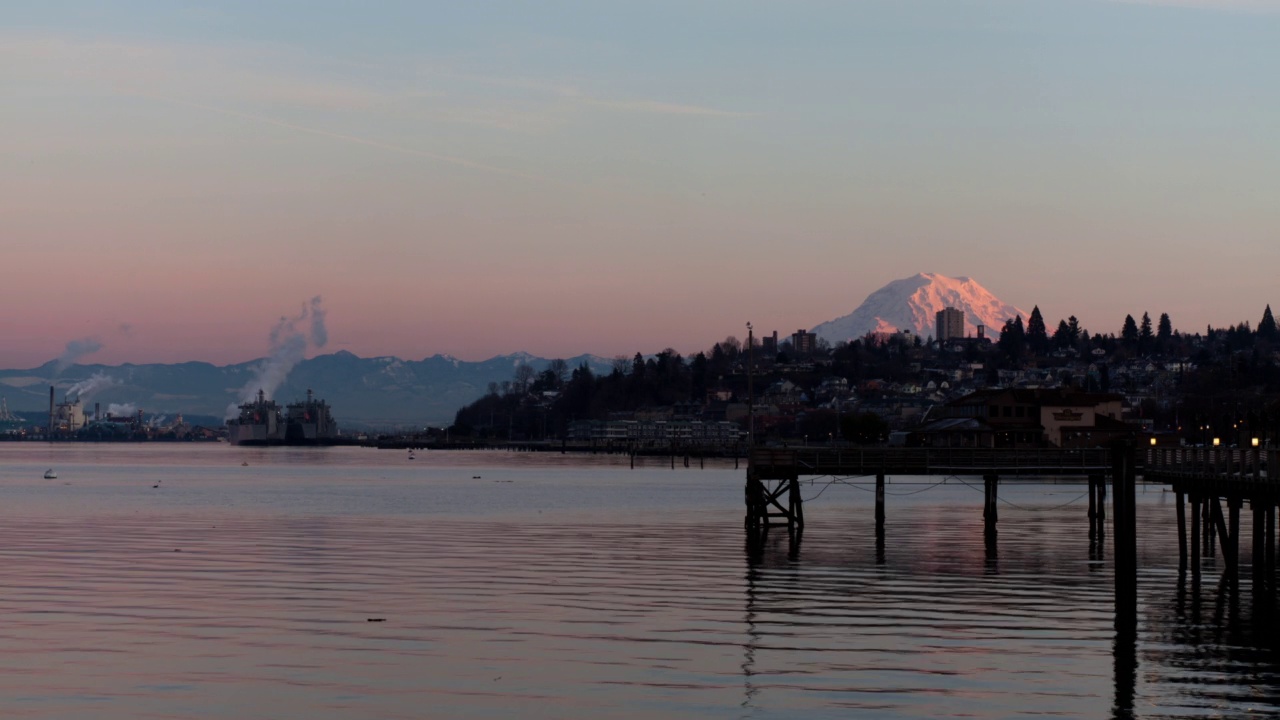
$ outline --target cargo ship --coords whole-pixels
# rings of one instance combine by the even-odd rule
[[[273,400],[266,399],[264,391],[259,390],[256,399],[239,406],[239,416],[227,422],[229,442],[234,445],[262,446],[277,445],[330,445],[338,443],[338,428],[327,402],[315,398],[312,391],[308,389],[306,400],[289,404],[282,413],[280,405]]]

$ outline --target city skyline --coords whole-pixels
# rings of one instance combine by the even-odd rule
[[[522,350],[545,357],[703,349],[728,334],[745,337],[745,322],[786,333],[846,314],[888,281],[922,272],[974,277],[1006,303],[1041,309],[1048,324],[1073,313],[1090,332],[1117,333],[1125,315],[1168,313],[1180,331],[1257,321],[1271,298],[1276,244],[1280,108],[1280,2],[1037,1],[868,2],[547,4],[306,3],[53,2],[15,8],[0,35],[0,77],[12,99],[0,144],[0,207],[6,222],[2,367],[31,367],[63,355],[72,342],[102,345],[86,362],[234,362],[265,356],[275,321],[324,296],[330,351],[418,358],[441,353],[474,360]]]

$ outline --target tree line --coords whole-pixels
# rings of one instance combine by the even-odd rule
[[[1167,312],[1154,321],[1146,311],[1139,320],[1127,313],[1117,333],[1089,333],[1074,315],[1059,321],[1051,334],[1037,305],[1024,325],[1021,317],[1011,318],[1003,326],[993,352],[984,352],[973,342],[964,343],[959,355],[937,345],[898,335],[873,335],[828,347],[823,343],[812,353],[801,356],[784,340],[773,357],[762,357],[759,344],[755,347],[755,393],[759,397],[769,385],[784,377],[813,397],[822,380],[832,377],[844,378],[863,402],[874,401],[887,392],[884,385],[918,379],[923,366],[969,361],[982,365],[988,384],[997,383],[999,370],[1035,365],[1049,368],[1084,362],[1098,369],[1079,390],[1137,392],[1140,388],[1111,384],[1112,367],[1133,359],[1147,358],[1163,367],[1172,358],[1187,365],[1173,386],[1157,385],[1136,411],[1170,427],[1221,424],[1234,415],[1236,426],[1252,417],[1260,424],[1274,416],[1280,423],[1280,374],[1274,350],[1280,350],[1280,332],[1268,304],[1256,329],[1247,322],[1194,334],[1176,331]],[[571,368],[565,360],[552,360],[542,372],[527,364],[516,367],[512,380],[490,384],[485,395],[457,412],[451,432],[459,436],[489,439],[539,439],[563,437],[571,423],[578,420],[606,420],[617,413],[630,413],[645,408],[683,406],[692,414],[705,405],[712,390],[741,402],[747,398],[746,347],[732,335],[688,359],[669,347],[652,356],[617,357],[608,372],[598,373],[585,364]],[[796,421],[773,429],[783,436],[866,438],[883,435],[885,427],[862,414],[812,407]]]

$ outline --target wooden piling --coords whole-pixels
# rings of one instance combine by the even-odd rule
[[[1096,486],[1099,480],[1097,475],[1091,474],[1087,478],[1088,486],[1088,505],[1089,535],[1091,540],[1095,537],[1097,528],[1097,493]]]
[[[1104,524],[1106,520],[1106,511],[1107,489],[1105,476],[1100,476],[1096,487],[1097,495],[1097,514],[1099,534],[1101,536],[1104,531]]]
[[[1214,513],[1213,507],[1218,507],[1217,514],[1221,513],[1219,504],[1216,496],[1212,498],[1212,504],[1206,500],[1205,507],[1205,511],[1206,515],[1204,524],[1205,530],[1203,541],[1204,541],[1204,555],[1207,557],[1213,557],[1216,551],[1215,542],[1218,529],[1217,517]]]
[[[1114,492],[1113,505],[1113,533],[1114,541],[1116,613],[1118,626],[1136,622],[1136,586],[1137,582],[1135,469],[1132,442],[1120,440],[1112,444],[1112,480]]]
[[[997,534],[998,511],[997,507],[998,493],[998,475],[992,473],[984,475],[985,498],[983,515],[984,521],[984,534],[989,538],[994,538]]]
[[[1230,556],[1230,576],[1234,582],[1238,577],[1239,549],[1239,535],[1240,513],[1242,502],[1241,498],[1237,496],[1228,499],[1229,517],[1228,535],[1223,538],[1223,553],[1224,557]],[[1230,546],[1229,553],[1227,548],[1228,542]]]
[[[1221,548],[1225,566],[1224,575],[1228,576],[1232,573],[1235,563],[1231,554],[1230,532],[1224,518],[1219,498],[1211,497],[1208,501],[1208,505],[1212,519],[1212,527],[1222,538]]]
[[[1180,570],[1185,570],[1188,562],[1188,546],[1186,534],[1186,524],[1185,501],[1184,493],[1179,489],[1176,493],[1176,512],[1178,531],[1179,553],[1179,564]]]
[[[1268,501],[1266,509],[1265,528],[1265,570],[1269,584],[1273,583],[1276,567],[1276,537],[1275,533],[1276,517],[1276,506],[1273,501]]]
[[[1261,502],[1255,499],[1251,501],[1252,527],[1252,548],[1251,557],[1252,579],[1255,588],[1261,588],[1265,574],[1265,531],[1266,511]]]
[[[885,515],[885,475],[879,472],[876,476],[875,507],[875,530],[878,538],[882,537],[884,533]]]
[[[1194,493],[1190,495],[1191,509],[1191,535],[1190,539],[1191,565],[1193,576],[1198,579],[1200,574],[1201,542],[1202,503],[1199,495]]]
[[[767,527],[767,518],[765,514],[767,510],[764,484],[758,479],[749,473],[746,484],[745,499],[747,510],[745,525],[750,531],[762,526]]]
[[[803,511],[803,501],[800,490],[800,486],[798,477],[794,477],[789,480],[789,505],[791,516],[789,519],[789,529],[798,531],[803,529],[804,524]]]

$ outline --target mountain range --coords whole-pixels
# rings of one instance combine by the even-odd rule
[[[996,339],[1005,321],[1017,317],[1028,318],[1028,313],[1000,300],[974,280],[967,277],[949,277],[933,273],[920,273],[913,276],[891,282],[868,296],[864,302],[850,314],[814,326],[810,331],[831,343],[858,339],[870,333],[888,333],[909,330],[923,338],[934,337],[936,313],[949,306],[965,312],[966,336],[976,336],[978,325],[984,325],[989,338]]]
[[[344,350],[299,361],[273,395],[282,404],[303,398],[309,388],[329,402],[341,428],[371,429],[451,424],[457,410],[487,393],[489,383],[511,381],[518,366],[526,363],[541,372],[551,361],[521,352],[472,363],[440,354],[417,361],[388,357],[362,358]],[[12,412],[47,412],[49,386],[54,385],[57,402],[62,402],[68,390],[89,387],[80,397],[87,409],[97,402],[103,410],[145,411],[149,415],[207,416],[220,423],[229,405],[239,401],[243,388],[251,384],[264,360],[221,366],[205,363],[100,365],[79,363],[62,369],[55,360],[33,369],[0,370],[0,394]],[[567,359],[570,369],[586,364],[594,373],[609,373],[614,361],[589,354]]]
[[[415,361],[391,357],[361,358],[345,350],[282,364],[282,355],[222,367],[208,363],[99,365],[52,361],[31,369],[0,370],[0,393],[11,410],[35,419],[48,410],[49,386],[54,386],[57,401],[78,395],[88,411],[95,404],[120,415],[141,410],[152,416],[177,414],[218,425],[236,403],[257,391],[259,379],[268,376],[267,393],[283,404],[303,398],[309,388],[329,402],[341,427],[349,429],[401,428],[452,423],[457,410],[486,394],[489,384],[512,380],[517,366],[528,365],[540,373],[551,361],[520,352],[475,362],[437,355]],[[923,273],[890,283],[870,295],[854,312],[814,327],[812,331],[831,343],[860,338],[871,332],[912,331],[925,338],[934,335],[935,312],[948,306],[965,311],[966,334],[975,335],[977,324],[985,325],[994,340],[1005,320],[1027,314],[1002,301],[970,278]],[[608,374],[614,361],[591,354],[565,359],[570,369],[585,364],[596,374]]]

